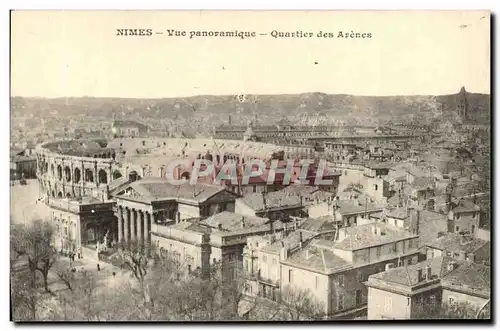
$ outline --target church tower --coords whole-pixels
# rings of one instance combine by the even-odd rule
[[[468,115],[468,104],[466,95],[467,93],[464,87],[463,86],[458,94],[457,110],[457,115],[463,120],[467,119]]]

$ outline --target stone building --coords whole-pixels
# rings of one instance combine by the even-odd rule
[[[48,205],[51,210],[51,218],[53,223],[56,228],[55,247],[60,251],[68,253],[80,250],[85,258],[93,260],[97,260],[97,250],[99,244],[101,249],[105,249],[118,240],[116,219],[113,212],[114,202],[110,202],[102,203],[102,201],[90,198],[85,198],[81,200],[59,199],[52,199],[48,198]]]
[[[248,237],[280,233],[284,228],[284,224],[279,221],[271,222],[265,218],[246,216],[225,211],[201,220],[186,220],[170,226],[155,224],[152,228],[152,242],[168,252],[178,257],[184,265],[183,270],[189,272],[199,269],[203,272],[207,272],[210,266],[217,262],[221,262],[228,278],[233,279],[241,268],[243,257],[243,249],[246,244]]]
[[[452,233],[447,233],[447,234],[436,239],[432,242],[426,244],[427,254],[427,258],[431,259],[435,257],[444,256],[452,257],[456,260],[490,264],[491,247],[489,242],[484,240],[472,237],[468,235]]]
[[[415,265],[399,267],[380,273],[370,276],[365,284],[368,288],[368,320],[393,319],[409,319],[417,317],[422,313],[422,307],[427,304],[432,305],[441,302],[442,292],[441,283],[441,279],[445,274],[454,270],[459,265],[452,259],[444,256],[421,262]]]
[[[200,184],[192,185],[188,183],[176,186],[161,178],[145,178],[126,185],[115,197],[116,201],[116,212],[118,220],[118,235],[119,241],[129,241],[150,242],[150,231],[153,224],[174,224],[179,221],[190,219],[202,219],[223,211],[234,211],[235,194],[226,190],[222,187],[208,184]]]
[[[282,191],[274,191],[276,192],[262,193],[253,193],[237,199],[235,205],[235,212],[243,215],[250,216],[265,217],[273,220],[284,219],[291,216],[304,216],[305,214],[303,210],[304,206],[304,198],[300,196]]]
[[[468,200],[459,200],[459,204],[452,208],[448,215],[448,232],[453,232],[457,233],[462,232],[467,232],[473,235],[479,227],[480,223],[480,207],[472,202]]]
[[[130,137],[128,138],[140,137],[146,135],[148,131],[148,126],[138,122],[129,120],[117,120],[113,122],[111,129],[114,137]]]
[[[397,268],[370,276],[366,284],[369,293],[368,308],[368,320],[387,319],[403,319],[420,318],[427,313],[426,309],[438,309],[441,305],[445,309],[451,309],[460,304],[465,304],[472,314],[477,315],[490,302],[491,280],[491,268],[485,265],[464,261],[458,261],[446,256],[440,256],[433,259],[423,261],[416,265]]]

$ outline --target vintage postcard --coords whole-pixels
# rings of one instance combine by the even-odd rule
[[[459,319],[491,320],[491,172],[490,11],[30,11],[11,11],[10,263],[11,321],[299,321]]]

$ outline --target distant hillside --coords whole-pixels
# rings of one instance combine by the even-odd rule
[[[229,114],[233,124],[244,124],[256,118],[259,123],[272,124],[286,117],[295,124],[332,124],[339,121],[343,122],[365,124],[382,124],[389,121],[396,122],[411,122],[415,121],[433,123],[445,120],[456,120],[456,108],[459,101],[459,94],[436,96],[368,96],[336,95],[320,93],[307,93],[305,94],[283,95],[210,96],[197,96],[185,98],[145,99],[110,98],[94,98],[90,97],[47,99],[13,97],[11,107],[13,117],[32,114],[36,117],[77,118],[81,121],[90,118],[102,121],[125,118],[141,120],[152,127],[192,126],[195,130],[208,130],[215,126],[228,123]],[[490,116],[490,95],[466,93],[470,113],[474,122],[489,124]]]

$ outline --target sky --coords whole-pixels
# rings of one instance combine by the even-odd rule
[[[470,92],[490,93],[490,26],[489,11],[416,11],[412,12],[384,11],[253,11],[13,11],[11,18],[11,96],[64,97],[75,96],[146,98],[178,97],[196,95],[277,94],[316,92],[362,95],[433,95],[457,93],[462,85]],[[312,38],[274,38],[269,35],[274,30],[281,32],[330,32],[337,36],[339,31],[371,33],[372,39]],[[256,31],[257,37],[248,39],[203,37],[189,39],[189,31],[215,31],[223,30]],[[162,35],[117,37],[116,28],[139,28],[163,31]],[[167,37],[167,29],[186,30],[188,37]]]

